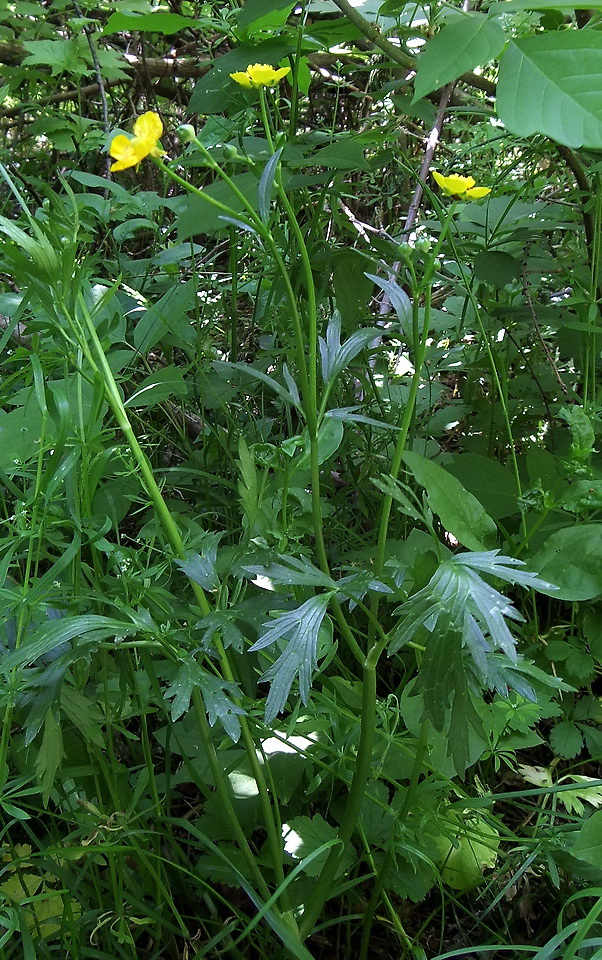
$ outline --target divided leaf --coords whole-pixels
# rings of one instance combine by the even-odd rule
[[[283,638],[288,639],[284,651],[262,676],[262,681],[272,681],[267,699],[265,711],[265,722],[269,724],[284,708],[293,682],[298,676],[301,700],[305,705],[308,701],[312,678],[317,666],[317,652],[320,629],[326,613],[331,594],[323,593],[311,598],[296,609],[280,615],[275,620],[262,624],[264,632],[258,641],[249,648],[251,652],[264,649]]]

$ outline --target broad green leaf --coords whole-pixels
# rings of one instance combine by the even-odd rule
[[[474,273],[477,279],[486,283],[498,289],[502,289],[520,277],[521,273],[521,264],[516,258],[503,251],[488,250],[480,252],[474,259]]]
[[[573,856],[599,867],[602,862],[602,811],[597,811],[585,822],[579,831],[575,842],[570,851]]]
[[[152,407],[172,396],[182,397],[187,395],[188,391],[181,369],[175,366],[168,366],[153,373],[139,385],[125,403],[125,407],[137,409]]]
[[[129,14],[118,12],[112,13],[102,32],[104,36],[120,32],[128,33],[132,31],[150,32],[169,35],[184,29],[196,26],[196,20],[173,13],[158,10],[154,13],[144,14]]]
[[[450,463],[445,463],[445,470],[452,475],[472,494],[479,500],[489,515],[495,520],[514,515],[518,510],[517,504],[518,494],[515,475],[496,460],[477,454],[467,454],[456,455]]]
[[[296,38],[273,38],[260,43],[241,44],[215,60],[214,65],[207,75],[197,82],[191,98],[187,112],[205,115],[222,113],[234,106],[242,107],[245,102],[245,95],[242,90],[230,76],[232,72],[243,71],[252,63],[262,63],[277,64],[285,58],[296,53]]]
[[[228,216],[228,212],[221,210],[199,196],[187,196],[181,205],[177,219],[178,241],[182,241],[201,234],[212,234],[226,229],[224,215]],[[233,192],[227,183],[221,180],[217,180],[203,188],[203,193],[229,208],[233,215],[244,214],[245,209],[244,205]],[[234,183],[255,210],[258,206],[258,181],[254,174],[248,172],[231,177]],[[248,229],[247,224],[242,224],[244,229]]]
[[[414,86],[415,92],[414,100],[418,100],[461,76],[475,67],[489,62],[497,57],[502,50],[505,42],[505,33],[500,24],[480,13],[470,13],[447,23],[438,34],[426,43],[419,59]]]
[[[484,869],[495,865],[497,858],[497,849],[499,845],[499,832],[481,817],[476,816],[472,818],[463,818],[459,824],[453,840],[446,838],[441,843],[442,866],[441,875],[443,881],[453,889],[465,891],[477,886],[482,879]]]
[[[237,14],[237,23],[240,28],[247,28],[253,26],[265,29],[274,27],[284,23],[294,5],[293,0],[245,0],[244,4]]]
[[[429,460],[414,452],[405,452],[404,461],[418,482],[427,491],[429,506],[440,519],[445,529],[450,533],[464,546],[470,550],[480,551],[494,545],[497,537],[496,525],[477,498],[467,491],[458,480],[441,467]]]
[[[168,290],[158,302],[149,308],[135,326],[133,338],[135,347],[140,353],[145,354],[150,350],[167,334],[174,323],[174,319],[179,318],[192,308],[196,295],[196,282],[191,280],[181,284],[176,284]]]
[[[502,2],[493,4],[490,8],[490,13],[497,15],[522,10],[560,10],[564,11],[577,10],[602,10],[602,0],[505,0]]]
[[[497,95],[497,112],[508,130],[521,136],[543,134],[569,147],[578,148],[602,149],[602,72],[599,67],[602,56],[602,33],[592,29],[574,30],[570,29],[539,34],[511,42],[501,59]]]
[[[569,425],[572,440],[570,451],[572,459],[581,462],[587,461],[594,451],[595,441],[595,433],[590,418],[580,406],[573,405],[559,409],[558,416]]]
[[[549,591],[544,588],[538,588],[543,592],[562,600],[576,601],[594,599],[602,594],[602,524],[591,523],[564,528],[552,534],[534,557],[529,560],[529,565],[545,579],[559,586],[557,591]]]
[[[318,166],[335,169],[348,170],[369,170],[370,168],[365,158],[363,145],[349,135],[347,135],[315,151],[303,162],[291,163],[291,167]]]
[[[367,312],[367,305],[373,292],[373,283],[365,274],[367,259],[361,253],[353,249],[348,249],[337,253],[332,257],[333,269],[333,285],[337,308],[345,325],[356,322],[359,318],[363,318]]]

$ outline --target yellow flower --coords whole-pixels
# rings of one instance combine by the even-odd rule
[[[163,131],[163,125],[159,116],[154,111],[148,111],[137,119],[134,126],[134,137],[130,138],[123,135],[116,135],[111,142],[109,149],[110,155],[116,162],[111,165],[111,171],[118,171],[137,165],[147,156],[162,156],[165,152],[157,145]]]
[[[435,171],[432,172],[433,177],[444,193],[448,196],[455,196],[465,199],[473,200],[480,199],[486,196],[491,192],[490,188],[475,186],[475,182],[474,178],[453,174],[446,177]]]
[[[262,87],[273,87],[284,77],[290,72],[291,68],[287,67],[275,69],[269,64],[258,64],[250,64],[244,72],[237,72],[230,74],[230,77],[243,87],[258,89]]]

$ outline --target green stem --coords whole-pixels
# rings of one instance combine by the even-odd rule
[[[333,884],[341,857],[354,832],[359,816],[367,782],[370,775],[371,767],[376,711],[376,661],[369,656],[365,660],[362,679],[362,708],[359,745],[353,777],[346,806],[342,818],[342,825],[338,836],[339,844],[332,848],[320,875],[315,888],[306,908],[300,928],[300,935],[303,940],[310,935],[325,903],[333,893]]]
[[[287,270],[277,245],[270,232],[259,218],[247,199],[231,179],[214,160],[203,145],[196,138],[194,142],[212,170],[228,185],[247,213],[248,223],[268,246],[273,257],[284,285],[293,324],[301,381],[301,393],[307,399],[309,391],[308,373],[305,357],[304,335],[297,302]],[[229,217],[240,217],[236,211],[216,200],[204,191],[187,182],[158,158],[153,158],[155,163],[173,180],[189,192],[200,198]]]
[[[233,830],[240,848],[247,862],[248,867],[258,890],[265,899],[269,899],[270,893],[252,851],[245,836],[232,803],[223,769],[219,763],[211,737],[204,705],[199,691],[196,687],[193,691],[193,703],[203,744],[211,770],[217,794]]]
[[[391,845],[381,865],[377,881],[373,889],[363,922],[362,938],[358,960],[366,960],[370,944],[371,931],[375,913],[382,896],[385,881],[393,859],[394,848],[392,839]],[[398,822],[402,824],[410,812],[415,798],[419,779],[424,767],[424,758],[427,750],[429,721],[425,720],[421,725],[414,762],[404,802],[397,816]]]
[[[124,407],[114,378],[95,328],[82,296],[79,297],[87,335],[95,350],[96,357],[88,356],[94,366],[102,375],[107,397],[119,426],[134,456],[142,474],[147,490],[162,524],[167,538],[176,556],[181,559],[185,559],[185,549],[180,533],[159,489],[151,467],[135,436]],[[277,834],[264,776],[257,758],[254,744],[245,718],[241,718],[241,726],[245,748],[259,788],[275,870],[280,882],[284,879],[282,845]],[[202,613],[206,616],[212,611],[201,586],[191,583]],[[218,651],[224,675],[230,681],[234,680],[230,665],[220,643]],[[211,741],[207,748],[217,787],[219,778],[224,776],[215,756],[212,762],[213,745]],[[244,837],[234,809],[230,802],[229,815],[233,828],[239,840]],[[223,783],[218,788],[223,795],[227,791]],[[248,851],[256,868],[256,861]],[[204,706],[202,711],[206,726]],[[266,895],[267,888],[262,878]],[[261,876],[260,872],[256,869],[257,876]]]
[[[108,362],[83,296],[80,291],[79,302],[85,328],[85,334],[94,349],[92,354],[86,342],[80,344],[93,368],[101,375],[107,399],[120,429],[135,459],[141,474],[148,494],[162,526],[166,537],[176,557],[183,560],[186,554],[182,537],[165,501],[156,480],[150,463],[140,445],[131,425],[112,371]],[[203,590],[198,584],[192,583],[192,588],[203,615],[207,616],[212,610]],[[75,330],[77,329],[63,304],[64,314]]]

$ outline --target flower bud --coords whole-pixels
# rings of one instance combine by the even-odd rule
[[[419,253],[424,254],[428,254],[431,248],[431,241],[427,238],[418,238],[415,243],[415,248]]]
[[[412,259],[413,255],[413,248],[408,242],[404,242],[399,244],[397,248],[397,257],[405,263],[410,263]]]
[[[235,146],[231,144],[226,144],[223,148],[223,155],[226,161],[231,161],[241,158]]]
[[[194,127],[190,124],[181,124],[177,129],[176,133],[181,141],[185,143],[189,143],[196,139],[196,132]]]

